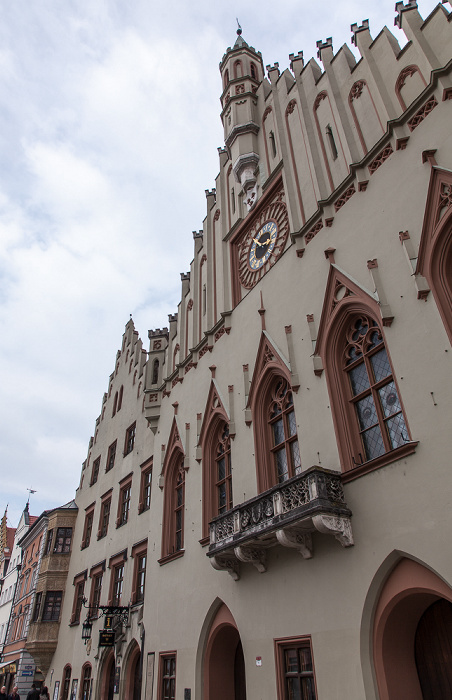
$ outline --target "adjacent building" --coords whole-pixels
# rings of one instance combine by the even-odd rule
[[[361,56],[359,61],[345,44],[334,54],[332,40],[318,41],[318,61],[292,53],[290,71],[264,65],[262,55],[239,35],[220,61],[222,121],[225,141],[215,188],[206,192],[207,213],[201,231],[194,233],[194,255],[189,272],[181,274],[181,301],[167,328],[150,330],[148,352],[130,320],[126,326],[81,474],[66,587],[60,582],[59,639],[45,677],[54,699],[69,700],[155,699],[160,700],[333,700],[418,700],[450,696],[451,679],[452,564],[448,555],[451,520],[450,444],[452,372],[452,21],[444,2],[424,20],[415,1],[396,4],[396,22],[409,40],[402,49],[386,26],[373,37],[367,21],[352,25],[352,40]],[[113,647],[99,645],[101,630],[114,631]]]

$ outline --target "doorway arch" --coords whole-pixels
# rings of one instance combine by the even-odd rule
[[[428,675],[421,668],[426,642],[425,637],[436,636],[438,641],[437,647],[427,651],[427,663],[434,666],[436,675],[441,669],[440,656],[449,654],[448,644],[443,642],[437,613],[430,613],[430,608],[440,601],[445,604],[452,617],[452,589],[432,571],[419,563],[407,558],[402,558],[392,571],[383,586],[375,610],[373,630],[373,659],[380,700],[430,700]],[[415,650],[415,640],[420,648],[417,660]],[[449,657],[452,664],[452,648]],[[441,695],[432,695],[436,698]]]
[[[140,700],[141,696],[142,676],[141,651],[139,646],[135,639],[133,640],[128,650],[125,662],[125,697],[129,700]]]
[[[115,656],[113,650],[111,650],[106,657],[102,666],[101,677],[101,687],[100,700],[114,700],[114,694],[115,662]]]
[[[246,687],[245,664],[240,635],[234,619],[228,607],[223,603],[219,608],[211,624],[204,653],[203,682],[203,700],[246,700]]]

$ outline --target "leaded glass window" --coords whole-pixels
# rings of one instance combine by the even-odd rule
[[[225,423],[221,429],[217,443],[215,469],[216,469],[216,494],[217,514],[220,514],[232,508],[233,503],[232,496],[231,448],[231,442],[229,434],[229,426]]]
[[[379,327],[374,321],[366,316],[360,316],[353,321],[347,330],[345,354],[345,370],[348,374],[349,384],[361,442],[362,449],[355,460],[356,465],[376,458],[391,450],[401,446],[410,441],[390,363]]]
[[[272,437],[272,449],[275,473],[277,483],[281,483],[301,472],[301,463],[299,445],[297,437],[297,429],[292,392],[286,380],[280,379],[275,385],[271,395],[271,401],[269,409],[269,421]]]
[[[176,478],[174,494],[174,525],[175,523],[174,536],[173,551],[179,551],[183,549],[184,506],[185,486],[185,474],[182,463],[178,471]]]

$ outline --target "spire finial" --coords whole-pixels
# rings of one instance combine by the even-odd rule
[[[238,18],[236,18],[237,24],[238,25],[237,34],[239,37],[242,33],[242,29],[240,24]]]

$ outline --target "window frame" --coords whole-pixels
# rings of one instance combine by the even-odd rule
[[[267,420],[270,437],[274,485],[283,483],[294,476],[298,476],[302,472],[302,468],[299,443],[297,430],[292,435],[290,432],[290,420],[289,415],[293,413],[293,420],[297,428],[293,392],[289,382],[284,378],[275,377],[274,382],[270,385],[267,397],[267,410],[270,414],[270,407],[277,403],[281,404],[280,412],[274,415],[269,415]],[[283,474],[278,473],[277,461],[276,454],[284,450],[287,469]],[[279,421],[281,419],[283,430],[283,440],[275,445],[276,433],[274,427]],[[295,443],[297,444],[299,459],[299,465],[295,464],[292,447]],[[289,403],[286,399],[290,392],[292,401],[293,402]],[[284,392],[278,390],[281,383]],[[280,478],[285,475],[285,478]]]
[[[99,455],[93,462],[92,471],[91,475],[90,486],[93,486],[98,480],[100,469],[101,459],[101,455]]]
[[[111,488],[101,497],[101,501],[98,527],[97,538],[98,540],[101,539],[107,535],[108,531],[111,514],[111,510],[112,496],[113,489]]]
[[[71,554],[73,527],[58,527],[56,531],[55,541],[53,547],[53,554]],[[61,538],[61,544],[58,543]]]
[[[108,448],[106,465],[105,472],[108,473],[112,468],[113,470],[115,462],[117,447],[117,440],[114,440],[114,442],[110,444],[109,448]]]
[[[135,441],[136,435],[136,421],[126,429],[124,445],[124,457],[133,452],[134,448]]]
[[[87,570],[83,571],[75,576],[73,581],[74,589],[74,595],[72,611],[70,622],[71,625],[79,624],[83,605],[85,588],[85,584],[87,579]]]
[[[161,652],[159,654],[159,669],[158,692],[158,700],[175,700],[176,694],[177,664],[177,653],[174,649],[173,651]],[[173,684],[172,693],[170,689],[170,694],[165,694],[164,682],[167,677],[165,674],[165,667],[167,662],[174,662],[174,673],[169,676],[169,681],[173,680]]]
[[[140,488],[138,512],[140,514],[150,509],[151,502],[152,484],[153,459],[152,457],[141,465]]]
[[[39,617],[41,610],[42,603],[43,591],[37,591],[35,597],[33,610],[31,622],[33,623],[39,621]]]
[[[148,540],[147,539],[132,546],[131,557],[134,558],[134,564],[132,586],[132,604],[143,603],[145,595],[146,574],[147,562],[148,562],[147,551]],[[143,568],[142,564],[143,557],[145,559]]]
[[[90,576],[91,580],[89,603],[89,618],[98,618],[98,610],[100,603],[102,592],[103,579],[107,562],[105,560],[91,568],[89,576]]]
[[[120,606],[124,591],[125,571],[126,573],[125,564],[127,557],[127,549],[114,555],[109,559],[110,579],[108,605],[113,606]],[[120,582],[121,584],[119,596],[118,595],[117,587]],[[120,569],[122,573],[121,577],[118,576]]]
[[[312,646],[312,640],[310,635],[302,635],[304,636],[289,637],[274,639],[275,662],[276,668],[277,696],[277,700],[287,700],[289,696],[287,690],[286,679],[291,672],[286,671],[285,658],[285,652],[290,649],[296,649],[298,653],[300,649],[309,649],[312,668],[312,672],[306,672],[302,676],[303,672],[296,673],[304,678],[312,677],[315,694],[314,700],[318,698],[313,649]]]
[[[41,619],[42,622],[59,622],[61,614],[63,601],[63,591],[59,590],[47,590],[44,600]],[[55,610],[57,610],[57,616],[55,616]],[[54,600],[50,601],[53,596]]]
[[[95,502],[88,506],[85,510],[85,518],[81,548],[84,549],[88,547],[90,543],[92,535],[94,520]]]
[[[321,320],[316,340],[315,355],[320,356],[323,367],[317,373],[325,372],[342,473],[342,481],[346,483],[382,467],[406,457],[415,452],[418,442],[412,440],[410,429],[391,359],[390,347],[384,332],[384,326],[390,325],[390,321],[383,321],[379,305],[361,288],[337,268],[331,265],[326,289]],[[346,335],[354,320],[361,316],[365,316],[375,323],[381,333],[402,410],[406,430],[409,438],[408,442],[366,462],[359,463],[358,454],[362,449],[355,409],[350,403],[349,399],[351,394],[349,378],[344,371],[344,356]]]
[[[133,472],[119,482],[120,489],[118,499],[118,506],[116,522],[116,527],[118,528],[126,525],[129,519],[131,501]]]

